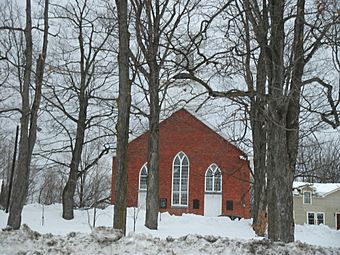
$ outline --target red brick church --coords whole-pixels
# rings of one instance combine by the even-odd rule
[[[250,214],[250,186],[249,179],[250,173],[249,162],[245,160],[244,153],[221,136],[185,109],[181,109],[160,123],[160,211],[179,215],[183,213],[192,213],[210,216],[228,215],[249,218]],[[148,133],[146,132],[128,144],[128,181],[127,206],[132,207],[145,207],[147,168]],[[113,170],[112,181],[112,191],[114,191],[114,170]],[[112,200],[114,204],[114,192],[112,192]],[[113,168],[115,170],[114,162],[113,158]]]

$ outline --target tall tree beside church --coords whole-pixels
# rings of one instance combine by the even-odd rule
[[[160,0],[153,1],[149,0],[145,1],[136,1],[133,1],[133,5],[136,15],[136,34],[139,47],[144,50],[142,51],[144,55],[149,70],[144,69],[144,74],[148,84],[150,101],[149,105],[150,109],[150,112],[148,117],[149,121],[148,156],[148,166],[147,189],[145,226],[151,229],[157,229],[158,225],[159,195],[159,124],[160,106],[159,102],[160,72],[160,67],[157,60],[160,42],[160,23],[163,11],[160,8]],[[144,22],[146,22],[146,28],[144,24]]]
[[[138,0],[132,0],[134,26],[133,35],[136,42],[136,49],[131,49],[131,55],[134,69],[138,77],[139,85],[144,92],[149,108],[149,113],[143,113],[148,117],[149,123],[148,158],[148,166],[147,189],[145,226],[151,229],[157,229],[158,225],[159,199],[159,123],[161,107],[169,87],[174,81],[170,78],[172,73],[177,67],[172,63],[175,56],[175,46],[178,46],[178,41],[183,40],[183,33],[189,32],[179,28],[186,25],[184,20],[190,17],[190,13],[195,9],[199,0],[193,1],[185,0],[187,1],[149,0],[144,1]]]
[[[266,152],[265,156],[267,175],[268,221],[268,235],[271,240],[276,241],[290,242],[294,240],[293,202],[292,195],[292,184],[294,177],[298,146],[298,136],[300,127],[299,120],[302,94],[309,84],[313,83],[319,85],[327,91],[327,84],[318,82],[318,78],[303,80],[313,75],[321,77],[320,73],[310,71],[315,69],[311,60],[315,58],[320,48],[327,49],[324,45],[330,43],[327,33],[340,22],[336,11],[327,15],[320,15],[314,5],[306,4],[304,0],[299,0],[295,2],[267,0],[265,1],[250,0],[246,1],[235,1],[224,14],[230,19],[223,18],[228,21],[227,29],[239,28],[239,24],[237,17],[242,17],[242,13],[246,13],[249,20],[251,25],[250,29],[252,41],[249,49],[252,56],[262,56],[256,59],[257,65],[251,65],[252,70],[256,70],[251,78],[259,74],[265,73],[265,88],[258,87],[255,91],[252,86],[243,89],[231,85],[229,90],[220,91],[212,89],[213,84],[208,79],[202,79],[192,72],[178,74],[177,78],[194,80],[207,88],[211,96],[228,98],[238,102],[247,98],[252,100],[258,97],[263,101],[258,104],[252,105],[260,108],[250,112],[252,121],[257,121],[256,114],[262,111],[265,115],[259,119],[264,125],[254,125],[258,128],[266,127],[267,132],[262,133],[265,143]],[[226,34],[227,39],[233,47],[227,48],[226,59],[237,59],[236,64],[245,56],[244,44],[239,43],[238,37],[233,37],[233,31],[228,30]],[[304,77],[306,65],[309,69],[308,76]],[[259,68],[265,67],[265,72],[259,73]],[[263,156],[257,152],[256,157]]]
[[[128,9],[127,0],[116,0],[118,14],[119,46],[118,60],[119,72],[119,89],[118,106],[117,135],[117,145],[115,177],[115,196],[114,219],[114,228],[122,230],[125,235],[126,230],[126,211],[127,175],[127,165],[128,159],[127,152],[128,142],[129,120],[131,100],[131,82],[129,78],[129,43],[128,20]]]

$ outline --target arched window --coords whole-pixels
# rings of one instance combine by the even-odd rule
[[[147,163],[145,163],[140,170],[139,177],[139,190],[147,190],[147,173],[148,175]]]
[[[221,186],[222,180],[221,180],[222,178],[220,168],[215,164],[211,164],[208,168],[205,175],[205,191],[208,192],[221,192],[222,188],[222,184]]]
[[[187,206],[188,204],[188,193],[189,171],[189,162],[188,158],[183,152],[179,152],[175,157],[173,163],[172,185],[172,205],[177,206]]]

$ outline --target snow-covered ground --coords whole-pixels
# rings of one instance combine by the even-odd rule
[[[145,210],[135,211],[130,207],[128,211],[127,228],[128,235],[122,238],[112,229],[113,207],[109,207],[104,210],[97,210],[96,226],[104,226],[93,229],[93,210],[76,210],[74,220],[68,221],[61,219],[61,205],[44,206],[37,204],[32,204],[24,207],[22,223],[27,224],[18,231],[0,232],[0,254],[142,254],[270,254],[340,254],[340,232],[323,225],[317,226],[297,225],[295,229],[295,243],[285,245],[281,243],[274,243],[255,236],[250,224],[250,220],[237,220],[233,221],[225,217],[206,217],[189,214],[181,216],[173,216],[166,213],[160,215],[159,230],[150,230],[144,227],[144,220]],[[0,228],[6,227],[7,217],[4,211],[0,211]],[[136,221],[134,234],[134,217]]]

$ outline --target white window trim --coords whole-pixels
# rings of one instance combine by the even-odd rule
[[[190,172],[190,163],[189,158],[187,155],[187,154],[182,151],[181,151],[177,153],[173,159],[172,166],[172,176],[171,199],[171,207],[183,208],[187,208],[189,204],[189,196]],[[187,190],[187,204],[185,205],[181,204],[181,180],[180,178],[179,189],[180,193],[179,194],[179,204],[174,204],[173,201],[173,189],[174,171],[174,164],[175,160],[180,153],[183,153],[187,159],[188,161],[188,173]],[[179,170],[182,171],[182,169]]]
[[[309,218],[308,217],[309,213],[313,213],[314,215],[314,224],[315,222],[315,212],[307,211],[306,213],[306,217],[307,221],[305,222],[309,225],[313,225],[309,223]]]
[[[317,214],[323,214],[323,223],[321,223],[325,225],[326,220],[325,217],[325,213],[323,212],[317,212],[311,211],[307,211],[306,215],[307,219],[307,221],[306,221],[308,225],[321,225],[319,224],[318,224],[317,219],[318,221],[317,217]],[[315,214],[314,215],[314,224],[309,224],[308,218],[308,214],[311,213]]]
[[[222,172],[221,170],[216,163],[212,163],[207,169],[205,173],[204,179],[205,185],[205,193],[222,193],[223,186],[222,183],[223,183],[222,180]],[[206,178],[208,170],[213,166],[215,165],[216,167],[215,171],[213,171],[213,179],[212,186],[213,190],[207,190],[207,186],[206,183],[207,179]],[[221,182],[221,189],[220,191],[216,191],[214,190],[215,188],[215,177],[214,173],[215,175],[216,170],[219,170],[221,175],[220,174]]]
[[[303,197],[302,195],[303,203],[303,204],[310,205],[312,204],[312,192],[310,191],[303,191]],[[310,195],[310,203],[305,203],[305,198],[304,200],[305,194],[305,193],[309,193]]]
[[[140,168],[138,181],[138,185],[139,191],[147,191],[147,187],[146,189],[141,189],[140,185],[141,183],[141,173],[144,167],[146,167],[147,173],[148,175],[147,161],[146,164],[145,162],[141,168]]]

